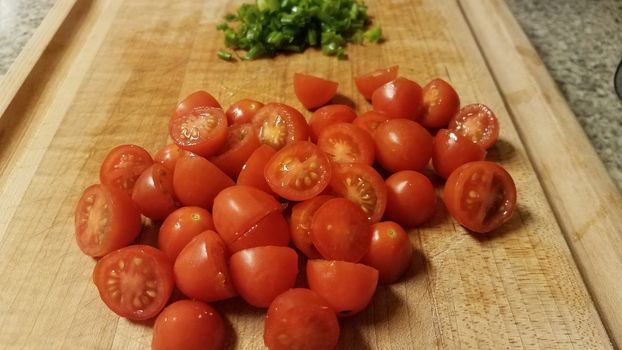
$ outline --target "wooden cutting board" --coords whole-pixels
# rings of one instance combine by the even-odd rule
[[[483,102],[496,111],[501,123],[500,140],[487,157],[502,164],[515,178],[520,203],[511,221],[490,236],[470,235],[450,218],[440,203],[433,222],[409,233],[416,252],[411,269],[399,283],[379,288],[370,306],[358,316],[342,320],[339,349],[609,349],[621,341],[620,231],[620,196],[529,44],[501,0],[366,0],[375,22],[382,26],[387,41],[381,45],[348,46],[349,60],[341,61],[311,50],[302,54],[233,64],[219,60],[214,52],[223,47],[221,34],[214,27],[239,1],[74,0],[58,2],[3,81],[0,103],[0,339],[1,349],[144,349],[150,347],[151,323],[133,323],[117,317],[103,305],[89,277],[95,262],[81,253],[74,242],[73,209],[83,188],[98,181],[98,169],[107,151],[120,143],[136,143],[153,152],[167,142],[166,125],[177,100],[195,90],[207,89],[226,105],[244,97],[287,103],[302,110],[292,91],[293,72],[306,72],[339,81],[339,92],[354,102],[359,112],[371,109],[354,88],[352,76],[381,67],[398,64],[402,75],[423,83],[438,76],[453,83],[464,103]],[[262,349],[263,311],[247,307],[238,299],[214,304],[229,321],[228,349]],[[534,127],[533,114],[541,115],[539,126]],[[574,180],[588,179],[586,189]]]

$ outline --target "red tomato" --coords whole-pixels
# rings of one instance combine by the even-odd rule
[[[367,132],[373,137],[374,134],[378,126],[389,119],[385,114],[371,110],[362,114],[352,121],[352,125],[353,124],[359,127]]]
[[[321,193],[327,186],[330,180],[331,174],[331,168],[329,159],[317,146],[310,142],[306,141],[302,141],[287,146],[275,154],[269,161],[265,168],[264,174],[267,182],[273,192],[288,200],[301,201],[311,198]]]
[[[135,183],[132,194],[132,199],[136,204],[143,215],[154,220],[163,220],[173,211],[178,208],[173,187],[173,172],[159,163],[155,163],[142,173]]]
[[[396,223],[389,221],[374,224],[372,227],[373,231],[370,247],[368,252],[361,262],[378,270],[379,276],[379,282],[382,284],[390,284],[396,282],[408,269],[411,265],[413,252],[413,247],[408,236],[402,227]]]
[[[311,140],[316,143],[320,134],[325,128],[331,125],[339,123],[351,123],[357,116],[357,115],[353,108],[346,105],[334,104],[332,105],[328,105],[318,109],[312,115],[309,121],[309,128]]]
[[[227,246],[230,253],[233,253],[245,249],[263,246],[288,246],[290,239],[290,233],[289,226],[286,219],[280,211],[274,211],[264,217],[251,227],[237,239]]]
[[[377,129],[374,135],[374,139],[376,147],[376,159],[383,168],[391,172],[396,172],[402,170],[413,170],[420,171],[426,166],[431,158],[433,151],[433,138],[427,130],[417,123],[406,119],[394,119],[381,124]]]
[[[108,307],[118,315],[133,320],[145,320],[156,316],[165,306],[172,293],[173,287],[173,273],[171,263],[164,253],[154,247],[143,245],[133,245],[109,253],[97,262],[93,271],[93,280],[98,289],[101,298]]]
[[[387,190],[382,177],[374,168],[363,164],[353,163],[349,164],[333,164],[333,173],[330,185],[333,192],[348,199],[357,204],[358,204],[368,218],[371,223],[378,222],[381,218],[385,211],[387,194]]]
[[[276,152],[271,146],[264,144],[258,147],[250,156],[242,168],[237,179],[237,185],[246,185],[255,187],[267,193],[274,194],[265,179],[264,171],[268,162]]]
[[[253,152],[260,144],[258,139],[254,131],[252,124],[248,123],[233,125],[228,128],[228,135],[226,144],[223,152],[216,156],[210,157],[211,161],[230,177],[236,179],[244,164]]]
[[[173,262],[181,250],[197,235],[207,230],[215,230],[214,226],[212,216],[208,211],[200,207],[182,207],[171,213],[164,221],[160,227],[158,238],[158,246]]]
[[[180,300],[169,305],[164,309],[156,319],[153,329],[153,334],[151,350],[219,350],[223,348],[226,332],[223,320],[217,311],[206,303],[190,300]]]
[[[307,122],[303,115],[294,108],[284,104],[278,103],[268,103],[257,112],[252,121],[261,143],[270,145],[277,150],[289,144],[299,141],[304,141],[308,139],[309,134]]]
[[[313,215],[310,230],[310,236],[313,243],[323,258],[330,259],[357,262],[365,255],[369,247],[371,236],[371,231],[369,222],[365,214],[360,207],[349,200],[344,198],[335,198],[329,200],[318,208]]]
[[[419,172],[407,170],[395,173],[386,179],[387,195],[387,204],[385,213],[385,217],[393,221],[406,228],[412,228],[420,225],[428,221],[433,217],[436,210],[436,196],[434,187],[428,178]]]
[[[187,206],[199,206],[211,210],[214,199],[221,190],[234,185],[234,181],[230,178],[216,166],[208,160],[202,157],[191,154],[186,154],[177,161],[173,178],[173,185],[177,196],[182,203]]]
[[[480,145],[485,149],[492,147],[498,138],[499,130],[499,126],[498,121],[494,113],[486,106],[482,104],[472,104],[464,107],[457,114],[450,122],[448,127],[450,130],[468,137],[472,141]]]
[[[324,299],[311,290],[302,288],[293,288],[280,295],[271,303],[266,317],[264,329],[264,343],[271,350],[289,350],[293,349],[304,350],[331,350],[336,347],[339,337],[339,324],[335,313]]]
[[[339,84],[336,82],[313,76],[299,73],[294,73],[294,91],[297,98],[306,109],[313,109],[324,105],[330,101],[335,95]]]
[[[231,281],[227,264],[228,255],[225,245],[216,232],[208,230],[194,237],[182,250],[175,261],[174,266],[175,283],[179,290],[185,295],[190,298],[205,302],[209,302],[227,299],[237,295]]]
[[[372,138],[369,134],[353,124],[347,123],[339,123],[328,126],[321,132],[317,141],[317,145],[333,162],[342,163],[361,163],[369,165],[373,165],[375,144]]]
[[[260,308],[267,308],[276,297],[294,286],[298,270],[298,257],[295,251],[289,247],[277,246],[262,246],[239,251],[231,256],[229,264],[231,278],[235,287],[239,294],[247,303]]]
[[[423,91],[423,116],[419,123],[428,128],[437,128],[446,127],[451,119],[457,114],[460,104],[459,96],[451,85],[442,79],[434,79],[424,86]]]
[[[307,261],[307,277],[309,288],[317,293],[327,301],[339,316],[351,316],[363,310],[370,302],[375,292],[378,282],[379,272],[374,268],[366,265],[343,261],[313,260]]]
[[[169,170],[173,171],[176,163],[179,158],[185,154],[185,151],[180,149],[177,145],[173,144],[169,144],[161,148],[154,156],[154,161],[161,164]]]
[[[250,99],[243,99],[238,101],[233,104],[227,109],[226,114],[229,125],[251,123],[254,116],[259,109],[265,105],[261,102]]]
[[[110,252],[128,245],[134,241],[141,231],[141,216],[135,205],[127,194],[116,188],[110,188],[103,185],[92,185],[85,189],[77,205],[75,212],[75,226],[76,240],[80,249],[86,254],[93,257],[103,256]]]
[[[404,78],[398,78],[383,85],[374,91],[372,98],[372,105],[374,110],[380,112],[385,113],[390,118],[403,118],[417,121],[421,116],[423,104],[422,88],[414,81]]]
[[[199,107],[185,114],[172,118],[169,123],[169,133],[174,143],[182,149],[187,150],[196,154],[206,157],[213,155],[224,146],[227,140],[227,119],[222,109],[213,107]]]
[[[100,169],[100,179],[101,183],[110,187],[115,187],[120,189],[131,195],[134,184],[141,173],[153,163],[153,160],[148,152],[140,146],[129,144],[117,146],[111,150],[106,157]]]
[[[197,108],[213,107],[217,108],[221,108],[221,106],[215,98],[210,94],[205,91],[196,91],[188,96],[178,104],[173,116],[174,118],[188,114],[192,112]]]
[[[303,202],[298,203],[293,206],[291,212],[290,225],[291,237],[294,244],[297,248],[309,258],[315,259],[321,257],[320,253],[316,249],[311,239],[310,234],[311,225],[313,216],[317,209],[329,200],[335,198],[335,197],[328,195],[319,195]]]
[[[434,139],[434,146],[432,158],[432,163],[435,171],[440,176],[447,179],[452,172],[461,165],[467,162],[485,160],[486,152],[481,146],[473,142],[463,135],[444,129],[440,129],[437,133]]]
[[[356,86],[358,90],[367,100],[371,100],[373,95],[374,91],[383,85],[387,83],[396,79],[399,71],[399,66],[396,65],[391,67],[378,69],[370,73],[365,74],[357,76],[354,79]]]
[[[510,219],[516,206],[516,188],[513,180],[506,170],[495,163],[484,161],[477,161],[464,164],[455,170],[447,179],[444,189],[444,202],[450,214],[463,226],[472,231],[479,233],[485,233],[495,230]]]

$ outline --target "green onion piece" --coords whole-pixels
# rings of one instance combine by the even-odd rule
[[[279,10],[280,6],[279,1],[277,0],[257,0],[257,6],[261,12],[271,11],[275,11]]]
[[[365,39],[366,39],[371,42],[378,43],[382,37],[382,32],[380,27],[373,27],[366,31],[364,35]]]
[[[224,22],[217,24],[216,29],[219,30],[224,31],[224,30],[229,28],[228,24]]]
[[[230,22],[236,19],[237,18],[235,14],[231,13],[227,13],[224,17],[224,20],[228,22]]]
[[[217,53],[218,57],[222,59],[223,60],[227,61],[231,61],[233,57],[231,53],[221,50],[220,49]]]

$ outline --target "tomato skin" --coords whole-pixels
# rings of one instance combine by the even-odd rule
[[[234,181],[230,178],[215,165],[211,162],[203,157],[188,153],[180,158],[176,164],[173,179],[173,184],[175,192],[181,203],[187,206],[199,206],[209,210],[212,208],[214,199],[219,192],[226,188],[234,185]]]
[[[173,272],[171,263],[164,253],[154,247],[143,245],[132,245],[109,253],[97,262],[93,271],[93,280],[98,289],[101,298],[108,307],[119,316],[134,320],[145,320],[156,316],[165,306],[172,293],[173,287]]]
[[[142,224],[139,210],[127,194],[120,189],[97,184],[85,189],[75,209],[74,221],[76,234],[76,240],[81,251],[87,255],[94,257],[100,257],[132,243],[140,233]],[[98,239],[98,232],[103,229],[102,237]]]
[[[134,184],[141,173],[154,162],[150,155],[146,150],[139,146],[131,144],[116,146],[110,151],[104,160],[100,169],[100,182],[110,187],[116,187],[131,195]]]
[[[370,302],[375,292],[378,282],[379,272],[374,268],[366,265],[343,261],[317,260],[309,260],[307,263],[307,277],[309,288],[317,293],[326,300],[340,317],[351,316],[363,310]]]
[[[258,101],[246,98],[238,101],[231,105],[226,111],[227,120],[229,125],[243,124],[247,123],[251,123],[254,116],[259,109],[265,105]]]
[[[366,215],[371,223],[378,222],[382,217],[386,209],[387,191],[386,186],[382,177],[375,169],[368,165],[357,163],[351,163],[349,164],[333,164],[333,174],[331,179],[330,188],[333,193],[346,198],[359,205]]]
[[[480,145],[486,150],[493,146],[498,137],[499,131],[499,123],[493,111],[483,104],[471,104],[461,108],[457,115],[450,121],[448,128],[450,130],[468,137],[472,141]]]
[[[253,152],[260,144],[251,123],[233,125],[228,128],[228,139],[223,152],[210,158],[213,164],[217,166],[232,179],[237,178],[244,164]]]
[[[255,187],[269,194],[274,194],[265,179],[264,172],[266,166],[268,162],[276,152],[270,145],[262,144],[251,154],[241,170],[237,180],[237,185],[245,185]]]
[[[394,222],[388,221],[376,223],[372,227],[373,233],[370,248],[368,252],[361,262],[378,270],[379,284],[390,284],[396,282],[408,269],[412,264],[413,247],[407,234],[401,226]]]
[[[404,78],[398,78],[383,85],[374,91],[372,98],[372,105],[374,110],[380,112],[384,113],[390,118],[399,118],[410,119],[416,121],[420,119],[423,105],[423,97],[422,88],[414,81]]]
[[[217,153],[225,144],[227,140],[227,119],[222,109],[214,107],[199,107],[187,113],[172,118],[169,122],[169,134],[174,143],[180,148],[204,157],[208,157]]]
[[[173,171],[176,163],[179,158],[184,155],[186,151],[180,149],[177,145],[173,144],[169,144],[161,148],[154,156],[154,162],[160,163],[166,168]]]
[[[369,134],[353,124],[347,123],[339,123],[328,126],[321,132],[317,141],[318,146],[333,162],[342,163],[360,163],[372,165],[374,160],[375,145],[373,139]]]
[[[261,219],[235,240],[227,245],[229,252],[234,253],[241,250],[246,249],[263,246],[288,246],[290,239],[290,233],[289,226],[283,214],[279,211],[273,211]]]
[[[156,319],[153,327],[152,350],[176,350],[180,349],[189,350],[218,350],[222,349],[224,345],[226,332],[224,322],[222,318],[216,310],[207,304],[202,302],[190,300],[181,300],[168,305],[160,314]]]
[[[374,91],[383,85],[387,83],[396,79],[398,75],[399,67],[398,65],[385,68],[381,68],[369,73],[364,74],[354,77],[355,84],[358,90],[367,100],[371,100],[373,95]]]
[[[308,125],[303,115],[293,107],[280,103],[269,103],[259,109],[253,118],[252,123],[257,133],[260,143],[269,145],[278,150],[289,144],[299,141],[304,141],[308,139],[309,135]]]
[[[215,231],[208,230],[194,237],[182,250],[175,261],[174,268],[175,283],[179,290],[189,298],[205,302],[210,302],[227,299],[237,295],[231,281],[227,264],[228,254],[224,243]]]
[[[141,174],[135,183],[132,194],[132,199],[136,204],[142,214],[147,217],[154,220],[163,220],[172,212],[178,208],[173,187],[173,176],[172,172],[159,163],[154,163]]]
[[[410,120],[404,119],[392,119],[380,125],[377,129],[374,135],[374,139],[376,147],[376,159],[381,166],[386,170],[393,172],[404,170],[411,170],[420,171],[427,165],[431,158],[433,151],[433,139],[429,132],[419,124]]]
[[[373,137],[378,126],[389,119],[385,114],[371,110],[366,112],[362,114],[352,121],[352,124],[357,126],[369,133]]]
[[[460,100],[458,95],[452,86],[442,79],[434,79],[423,87],[423,115],[420,121],[421,125],[428,128],[439,128],[446,127],[451,119],[457,114],[460,107]]]
[[[316,259],[322,257],[313,244],[310,235],[311,224],[314,213],[325,203],[329,200],[336,197],[329,195],[320,195],[299,203],[298,203],[293,206],[291,211],[290,226],[291,237],[293,242],[297,249],[298,249],[310,259]]]
[[[338,87],[338,83],[333,81],[306,74],[298,73],[294,73],[294,91],[297,98],[306,109],[313,109],[324,105],[330,101],[336,94]]]
[[[485,161],[468,162],[459,167],[450,175],[445,184],[443,200],[450,214],[463,226],[476,233],[488,233],[498,228],[510,219],[516,207],[516,189],[513,179],[506,170],[496,163]]]
[[[310,137],[313,142],[317,142],[320,133],[329,126],[339,123],[351,123],[357,116],[357,115],[353,108],[349,106],[340,104],[331,104],[317,109],[312,115],[309,121],[309,125]]]
[[[264,329],[264,343],[271,350],[289,350],[293,349],[304,350],[330,350],[336,347],[339,337],[339,324],[335,313],[326,301],[316,293],[306,288],[293,288],[278,296],[271,304],[267,313]]]
[[[406,170],[395,173],[386,179],[387,195],[387,205],[385,213],[385,217],[396,222],[405,228],[414,228],[427,222],[434,216],[436,209],[436,196],[433,184],[425,175],[415,171]]]
[[[179,102],[173,115],[173,119],[174,118],[190,113],[197,108],[203,108],[207,107],[222,108],[218,101],[210,94],[205,91],[197,91],[192,93],[185,98]]]
[[[182,207],[169,214],[160,227],[158,238],[158,246],[173,262],[184,247],[197,235],[207,230],[214,230],[213,220],[211,214],[206,210],[200,207]]]
[[[434,139],[434,149],[432,157],[432,164],[434,169],[437,174],[445,179],[457,168],[463,164],[474,161],[480,161],[485,159],[486,152],[481,146],[473,142],[463,135],[444,129],[440,129],[437,133]]]

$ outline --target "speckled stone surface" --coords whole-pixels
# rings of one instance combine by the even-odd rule
[[[613,86],[613,77],[617,64],[622,58],[622,0],[506,0],[511,10],[539,53],[576,115],[619,188],[622,188],[622,102],[616,97]],[[4,74],[56,0],[0,0],[0,76]]]

